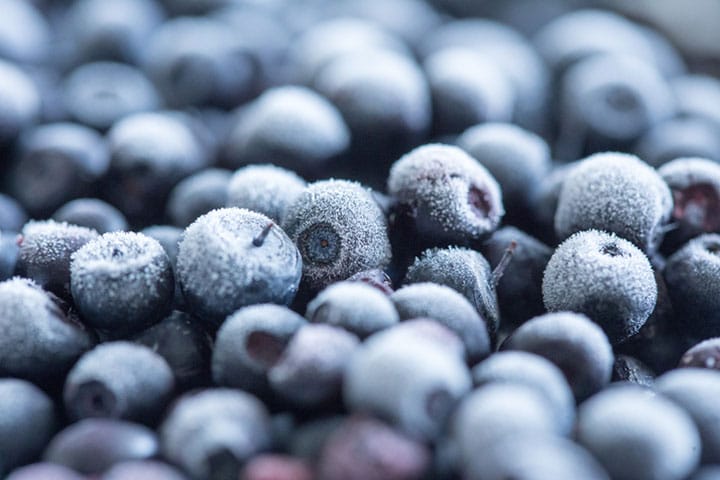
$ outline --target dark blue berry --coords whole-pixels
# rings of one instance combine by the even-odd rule
[[[96,230],[100,234],[112,232],[128,230],[128,224],[126,218],[118,209],[107,203],[96,198],[80,198],[70,201],[59,208],[51,217],[58,222],[65,222],[76,225],[82,226]]]
[[[227,191],[232,172],[222,169],[209,168],[200,171],[186,178],[177,184],[170,193],[167,203],[167,214],[173,224],[183,228],[187,226],[200,216],[214,209],[225,207],[227,203]]]
[[[40,93],[30,77],[16,65],[0,58],[0,147],[16,139],[23,129],[32,125],[40,116],[41,102]],[[17,1],[10,1],[11,5]]]
[[[0,193],[0,231],[19,232],[28,219],[28,216],[21,205],[13,197]]]
[[[666,120],[655,125],[646,132],[639,140],[635,146],[634,151],[637,155],[652,166],[659,167],[675,159],[686,157],[698,157],[720,162],[720,123],[714,124],[709,120],[694,116],[673,118]]]
[[[12,277],[15,272],[20,249],[18,243],[18,236],[16,233],[0,231],[0,281],[4,281]]]

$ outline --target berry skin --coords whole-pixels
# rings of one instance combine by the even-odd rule
[[[343,280],[361,271],[373,268],[382,268],[388,264],[391,254],[385,216],[369,192],[358,183],[339,180],[328,180],[313,183],[302,193],[288,210],[283,226],[288,235],[298,247],[303,260],[303,283],[311,290],[320,290],[331,283]]]
[[[714,106],[720,101],[720,80],[714,76],[699,74],[689,74],[675,77],[671,82],[671,86],[677,102],[677,107],[678,113],[684,116],[705,118],[720,127],[720,115]]]
[[[214,209],[225,207],[227,203],[227,189],[232,174],[228,170],[212,168],[206,168],[180,181],[171,191],[167,201],[167,215],[175,226],[185,228],[200,216]]]
[[[7,59],[18,64],[36,64],[47,60],[52,37],[50,26],[37,5],[20,0],[3,0],[3,15],[0,21],[0,30],[3,34],[0,44],[0,58]]]
[[[290,304],[295,296],[300,281],[303,265],[300,253],[286,233],[264,215],[239,208],[226,208],[212,211],[200,217],[186,229],[179,247],[177,266],[177,273],[184,297],[191,312],[209,324],[218,324],[229,315],[243,306],[262,303]]]
[[[634,151],[637,155],[649,164],[655,167],[659,167],[675,159],[686,157],[698,157],[720,162],[720,139],[717,134],[720,130],[720,122],[716,125],[707,119],[694,116],[670,118],[653,126],[641,137],[635,146]]]
[[[561,189],[555,216],[555,231],[560,240],[582,230],[597,229],[613,233],[633,243],[643,251],[651,253],[657,249],[672,211],[673,202],[670,190],[656,171],[633,155],[608,152],[593,155],[579,162],[566,177]]]
[[[705,340],[695,345],[686,352],[680,360],[679,367],[691,367],[704,368],[714,370],[720,370],[720,338],[714,337]]]
[[[118,418],[152,423],[163,410],[171,395],[174,385],[173,372],[163,358],[147,347],[128,342],[119,341],[104,343],[87,352],[81,357],[67,376],[63,395],[66,413],[74,420],[90,417]]]
[[[2,378],[0,382],[0,410],[3,416],[0,425],[0,451],[2,455],[0,462],[0,474],[4,476],[12,469],[35,459],[42,451],[54,432],[57,422],[52,400],[36,386],[26,381],[12,378]]]
[[[383,292],[363,282],[356,282],[344,281],[332,284],[318,294],[308,305],[305,317],[310,322],[327,324],[340,327],[364,339],[374,333],[397,324],[400,318],[393,304]]]
[[[388,179],[388,192],[409,209],[418,237],[415,241],[430,244],[465,244],[481,238],[496,229],[504,213],[499,185],[489,172],[473,158],[457,147],[439,144],[429,144],[412,150],[393,164]]]
[[[620,343],[637,333],[647,320],[655,307],[657,298],[657,286],[652,268],[646,256],[630,242],[611,234],[590,230],[573,235],[558,247],[548,262],[542,282],[543,300],[548,311],[572,311],[585,314],[601,326],[613,344]]]
[[[110,232],[123,231],[128,230],[128,224],[126,218],[118,209],[103,201],[95,198],[78,198],[67,203],[60,207],[51,217],[58,222],[65,222],[93,229],[102,234]]]
[[[12,197],[2,193],[0,193],[0,231],[4,231],[19,232],[28,219],[28,216],[21,205]]]
[[[614,358],[612,348],[602,329],[583,315],[569,312],[558,312],[547,314],[531,319],[518,328],[502,345],[502,350],[519,350],[537,354],[549,360],[562,370],[577,399],[581,400],[602,389],[610,380]]]
[[[17,262],[19,255],[18,234],[0,231],[0,281],[4,281],[11,278],[15,273]]]
[[[115,338],[136,332],[159,321],[167,312],[172,301],[174,289],[174,280],[171,265],[167,255],[159,242],[142,234],[131,232],[115,232],[105,234],[89,242],[72,255],[71,270],[71,288],[73,299],[85,322]]]
[[[376,268],[359,272],[346,279],[352,282],[360,282],[371,286],[386,295],[391,295],[394,290],[392,281],[387,273],[381,269]]]
[[[47,462],[39,462],[22,467],[14,470],[5,480],[36,480],[40,479],[63,480],[85,480],[86,477],[64,466]]]
[[[250,459],[243,469],[240,476],[240,480],[314,480],[313,471],[307,463],[299,459],[287,455],[277,454],[261,454]]]
[[[0,128],[0,146],[4,146],[17,138],[23,129],[32,125],[41,113],[41,100],[40,93],[30,77],[16,65],[0,58],[0,106],[0,120],[3,124]]]

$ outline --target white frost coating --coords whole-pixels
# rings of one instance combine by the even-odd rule
[[[720,164],[709,159],[692,157],[694,158],[679,158],[662,165],[658,170],[659,176],[667,183],[671,190],[679,190],[684,189],[693,185],[703,184],[712,186],[719,198],[720,196]]]
[[[207,317],[208,321],[219,322],[238,309],[249,304],[262,303],[289,304],[293,299],[300,281],[302,262],[298,249],[279,226],[273,224],[261,246],[254,246],[253,241],[272,221],[264,215],[240,208],[225,208],[212,211],[200,217],[186,229],[180,243],[177,264],[177,273],[185,298],[189,302],[196,314]]]
[[[279,223],[283,222],[287,209],[294,203],[304,190],[307,184],[302,178],[292,171],[272,165],[251,165],[238,169],[232,176],[227,187],[227,201],[226,206],[243,208],[261,213]]]
[[[433,440],[443,431],[451,406],[471,389],[470,373],[463,360],[454,352],[432,340],[418,337],[408,337],[413,341],[397,342],[397,338],[379,333],[382,337],[366,343],[354,353],[345,375],[343,391],[346,405],[353,411],[369,411],[390,421],[412,436],[426,440]],[[436,410],[433,406],[433,398],[443,400]]]
[[[440,144],[429,144],[417,148],[402,157],[392,165],[388,179],[388,192],[402,202],[413,206],[419,213],[424,212],[447,235],[458,239],[477,238],[495,229],[498,225],[504,213],[500,187],[488,170],[458,147]],[[490,208],[486,215],[479,215],[475,213],[468,198],[469,192],[473,187],[485,193]]]
[[[88,242],[98,237],[98,233],[93,229],[51,220],[31,221],[27,222],[21,232],[22,238],[19,255],[19,261],[23,263],[32,262],[32,266],[55,266],[59,267],[61,263],[67,263],[66,269],[69,273],[70,255]]]
[[[663,236],[663,226],[670,218],[673,202],[670,189],[654,169],[633,155],[610,152],[591,155],[577,164],[568,174],[562,186],[555,215],[555,230],[558,238],[564,239],[579,231],[594,229],[608,231],[630,241],[644,251],[651,252],[657,248]]]
[[[358,272],[375,268],[383,268],[389,263],[391,255],[390,244],[387,231],[387,221],[382,211],[371,195],[370,190],[363,187],[358,183],[342,180],[328,180],[313,183],[302,193],[288,211],[283,226],[289,237],[297,244],[301,234],[318,223],[328,223],[340,238],[340,247],[337,259],[329,264],[313,263],[306,261],[303,266],[303,281],[318,289],[337,281],[344,280]]]
[[[393,304],[387,296],[375,288],[360,282],[343,281],[332,284],[322,291],[308,304],[305,316],[308,321],[325,323],[343,328],[363,338],[398,323],[400,318]]]
[[[624,479],[651,478],[665,480],[685,479],[698,465],[700,459],[701,441],[698,431],[689,415],[668,399],[637,386],[619,386],[601,392],[582,404],[578,410],[577,441],[591,452],[600,462],[614,479]],[[623,461],[617,461],[620,454]]]
[[[611,234],[591,230],[577,233],[558,246],[547,264],[542,283],[543,301],[548,311],[571,311],[583,313],[599,324],[606,332],[611,342],[615,344],[637,333],[654,309],[657,298],[657,286],[652,268],[648,259],[639,249],[629,242]]]
[[[486,324],[473,306],[462,294],[447,286],[429,282],[412,284],[402,288],[393,293],[390,298],[393,302],[402,320],[417,318],[429,318],[437,321],[452,330],[462,339],[470,359],[476,361],[490,354],[490,342]]]

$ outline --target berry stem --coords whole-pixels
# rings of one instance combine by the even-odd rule
[[[517,241],[512,240],[506,249],[502,257],[493,271],[492,270],[491,280],[494,287],[498,287],[497,286],[505,271],[512,258],[512,256],[517,246]]]
[[[252,243],[255,247],[259,247],[263,245],[265,240],[267,237],[274,224],[273,222],[269,222],[263,229],[253,240]]]

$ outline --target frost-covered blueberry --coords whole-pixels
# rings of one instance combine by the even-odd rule
[[[386,295],[390,295],[394,290],[392,281],[389,276],[384,270],[377,268],[359,272],[349,277],[347,280],[353,282],[360,282],[371,286]]]
[[[380,290],[362,282],[343,281],[332,284],[322,291],[308,304],[305,316],[308,321],[327,324],[343,328],[357,335],[361,338],[365,338],[376,332],[397,324],[400,318],[391,300]]]
[[[691,240],[669,258],[663,272],[673,306],[684,326],[685,331],[702,338],[720,335],[719,297],[717,291],[720,285],[720,234],[703,234]]]
[[[578,442],[590,451],[601,463],[614,480],[631,480],[642,478],[653,478],[661,480],[683,480],[699,466],[701,439],[691,417],[678,406],[667,399],[636,386],[618,386],[606,390],[592,397],[579,407],[576,431]]]
[[[214,209],[230,206],[239,206],[245,208],[241,205],[229,205],[227,201],[227,190],[232,173],[226,169],[206,168],[180,181],[171,191],[166,204],[167,215],[173,224],[183,228],[187,226],[200,216]]]
[[[165,360],[148,347],[125,341],[103,343],[82,355],[66,377],[63,397],[66,413],[74,420],[90,417],[100,417],[117,418],[154,423],[168,402],[174,387],[173,373]]]
[[[242,389],[263,396],[270,392],[266,374],[279,361],[293,336],[306,323],[302,316],[283,306],[268,304],[261,304],[242,308],[227,318],[217,333],[212,355],[212,367],[213,379],[218,385]]]
[[[34,382],[52,385],[64,376],[81,354],[92,346],[92,339],[84,327],[63,311],[48,294],[32,281],[19,278],[14,278],[0,283],[0,330],[4,333],[0,338],[0,375],[31,379]]]
[[[605,334],[599,326],[583,315],[569,312],[555,312],[533,318],[518,328],[502,345],[502,350],[520,350],[537,354],[549,360],[562,370],[577,399],[583,399],[602,389],[610,380],[614,358],[612,348]]]
[[[19,232],[28,219],[28,216],[21,205],[12,197],[3,193],[0,193],[0,231],[4,231]]]
[[[140,330],[159,321],[168,311],[173,298],[174,282],[172,268],[168,257],[159,242],[142,234],[131,232],[112,232],[103,235],[87,243],[73,254],[70,268],[72,297],[85,322],[112,337],[120,337]]]
[[[299,286],[303,265],[301,254],[286,233],[265,215],[238,208],[225,208],[212,211],[200,217],[186,229],[179,247],[177,266],[177,273],[184,297],[191,311],[206,322],[218,324],[232,313],[243,306],[261,303],[291,304]]]
[[[559,421],[560,427],[559,431],[565,434],[569,433],[574,423],[575,413],[575,402],[573,394],[561,370],[554,364],[548,360],[538,355],[520,351],[506,351],[496,353],[477,365],[471,370],[474,384],[481,387],[485,385],[500,383],[507,383],[525,385],[535,390],[545,397],[553,411],[553,415]]]
[[[429,318],[416,318],[405,320],[394,326],[382,331],[382,338],[394,338],[396,342],[400,343],[407,342],[412,342],[414,338],[430,341],[463,358],[467,356],[465,347],[459,335],[455,332],[436,320]]]
[[[647,257],[631,243],[614,235],[589,229],[571,236],[557,248],[548,262],[542,281],[543,302],[549,311],[571,311],[585,314],[602,327],[613,344],[618,344],[637,333],[647,320],[655,307],[657,296],[657,286],[652,268]]]
[[[472,249],[456,247],[426,250],[412,264],[407,271],[404,283],[411,284],[429,282],[447,286],[462,294],[473,305],[484,321],[490,334],[495,335],[499,324],[499,314],[494,282],[490,265],[482,254]],[[429,312],[423,313],[416,310],[407,315],[415,314],[419,316],[432,317]],[[462,337],[464,333],[456,332]],[[412,317],[404,316],[404,320]]]
[[[0,409],[3,419],[0,423],[0,451],[2,455],[0,459],[0,474],[5,475],[12,469],[35,459],[41,452],[54,433],[57,423],[53,402],[44,392],[30,382],[12,378],[2,378],[0,382]]]
[[[712,75],[694,73],[680,76],[678,76],[671,81],[671,86],[676,100],[678,113],[683,116],[699,117],[711,121],[720,127],[720,114],[714,106],[720,101],[720,80]]]
[[[270,447],[270,419],[264,405],[255,397],[239,390],[221,389],[210,389],[181,397],[169,412],[160,429],[161,446],[164,457],[174,464],[179,466],[193,478],[224,479],[238,478],[242,464],[258,452]]]
[[[0,59],[0,106],[0,119],[2,123],[0,130],[0,146],[16,139],[23,129],[33,124],[41,114],[41,97],[37,87],[26,73],[13,63]],[[20,3],[11,0],[9,4]]]
[[[302,193],[307,185],[305,181],[292,171],[272,165],[251,165],[238,169],[231,177],[227,186],[227,199],[226,206],[244,208],[262,213],[277,222],[282,223],[289,208]]]
[[[2,34],[0,41],[0,57],[19,64],[32,64],[45,61],[50,50],[51,42],[51,28],[38,5],[19,0],[3,0],[3,15],[0,21],[0,30]]]
[[[658,167],[678,158],[689,157],[701,157],[720,162],[720,124],[715,124],[704,118],[689,116],[691,117],[675,117],[656,124],[645,133],[638,141],[634,148],[634,152],[650,165]]]
[[[439,244],[465,244],[481,238],[496,229],[504,213],[500,188],[497,182],[485,168],[461,149],[450,145],[431,144],[416,148],[394,163],[388,176],[388,192],[408,207],[417,236],[414,243]]]
[[[186,476],[172,466],[157,460],[130,460],[123,462],[117,463],[104,473],[100,480],[134,480],[142,478],[144,480],[187,480]]]
[[[124,215],[116,208],[106,202],[96,198],[80,198],[70,201],[59,208],[51,217],[58,222],[66,222],[72,224],[94,229],[101,234],[111,232],[128,230],[128,224]]]
[[[607,152],[593,155],[581,161],[569,172],[562,185],[555,215],[555,230],[558,238],[562,240],[579,231],[593,229],[604,230],[630,241],[643,251],[651,253],[658,247],[666,230],[666,225],[672,212],[673,202],[671,191],[656,171],[633,155]]]
[[[612,380],[620,382],[628,382],[640,385],[646,387],[652,387],[654,383],[655,375],[651,369],[639,360],[633,357],[626,355],[620,354],[616,356],[613,368]]]
[[[345,279],[358,272],[373,268],[382,268],[388,264],[391,253],[385,216],[369,191],[357,183],[343,180],[328,180],[313,183],[302,193],[287,211],[283,227],[298,248],[303,260],[303,283],[312,290],[319,290],[331,283]]]

